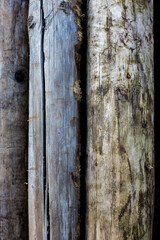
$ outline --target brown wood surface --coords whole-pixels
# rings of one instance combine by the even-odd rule
[[[152,235],[154,192],[154,92],[153,69],[153,1],[126,0],[122,1],[88,0],[88,7],[88,87],[87,89],[88,101],[87,107],[88,111],[88,143],[87,152],[88,156],[87,169],[87,223],[86,227],[87,233],[86,240],[152,240]]]
[[[28,102],[28,45],[27,22],[28,0],[21,1],[13,0],[1,0],[0,5],[0,240],[23,240],[28,239],[27,218],[27,124]]]

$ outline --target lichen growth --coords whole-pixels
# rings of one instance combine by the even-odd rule
[[[75,0],[77,1],[72,1],[75,3],[73,9],[72,9],[74,13],[75,17],[75,22],[77,26],[77,32],[76,32],[78,36],[78,43],[76,45],[76,50],[78,50],[81,46],[83,38],[82,29],[82,19],[84,16],[82,13],[82,0]]]
[[[66,1],[68,2],[64,1],[62,1],[60,4],[58,9],[62,11],[68,16],[70,15],[70,2]]]
[[[73,91],[75,98],[77,101],[81,101],[82,95],[82,93],[80,85],[80,80],[76,80],[74,84],[71,88],[73,89]]]

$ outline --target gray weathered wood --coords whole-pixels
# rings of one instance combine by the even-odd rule
[[[88,3],[88,88],[87,92],[88,96],[88,145],[87,149],[88,153],[87,174],[87,233],[86,240],[92,240],[94,239],[101,240],[141,239],[146,240],[152,239],[153,204],[154,182],[154,96],[153,69],[153,1],[126,0],[120,1],[90,0]]]
[[[29,216],[29,239],[35,239],[39,240],[43,239],[44,233],[44,225],[43,220],[44,220],[43,197],[43,170],[42,147],[42,101],[41,66],[41,36],[40,13],[40,1],[30,1],[29,6],[29,11],[28,24],[29,34],[30,56],[30,62],[29,85],[29,148],[28,171],[28,188]]]
[[[3,240],[23,240],[28,239],[27,236],[28,231],[27,226],[27,165],[27,123],[28,101],[28,47],[27,20],[28,0],[21,1],[13,0],[12,1],[6,0],[1,0],[0,9],[0,239]]]
[[[30,86],[29,149],[29,233],[30,239],[41,239],[66,240],[79,238],[79,220],[78,216],[79,202],[79,137],[78,133],[79,127],[79,122],[78,103],[81,99],[81,90],[79,84],[80,80],[79,75],[79,68],[80,56],[78,52],[81,40],[80,12],[80,1],[57,1],[45,0],[41,2],[37,1],[30,1],[28,24],[29,24],[30,52]],[[44,100],[45,102],[44,109],[45,117],[42,112]],[[43,147],[45,147],[44,152],[45,157],[43,160]]]

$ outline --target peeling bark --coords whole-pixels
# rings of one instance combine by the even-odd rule
[[[153,64],[153,1],[137,1],[126,0],[118,1],[90,0],[88,3],[88,112],[88,144],[87,149],[88,153],[87,182],[87,239],[91,240],[95,239],[99,240],[142,239],[147,240],[152,238],[152,232],[154,189],[154,101]]]
[[[78,51],[81,43],[80,21],[81,7],[80,1],[73,1],[47,0],[37,1],[30,1],[30,5],[28,22],[30,43],[30,89],[29,148],[29,235],[30,239],[44,240],[49,239],[59,240],[78,239],[79,235],[79,190],[80,180],[79,176],[80,172],[79,161],[80,150],[79,139],[79,102],[81,99],[81,90],[79,85],[80,79],[79,66],[81,57]]]
[[[28,0],[21,1],[11,0],[13,1],[2,0],[0,10],[0,240],[17,240],[15,239],[23,240],[27,239],[28,235],[27,222],[27,124],[28,102],[28,45],[27,20]]]

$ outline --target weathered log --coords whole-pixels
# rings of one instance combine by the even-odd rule
[[[88,144],[87,149],[88,153],[87,172],[87,239],[91,240],[95,239],[99,240],[142,239],[147,240],[152,239],[152,231],[154,188],[154,100],[153,65],[153,1],[133,1],[129,0],[119,1],[90,0],[88,3],[88,88],[87,92],[88,98]]]
[[[6,0],[2,0],[0,8],[0,239],[5,240],[24,239],[22,240],[28,239],[27,218],[27,147],[27,125],[28,103],[28,44],[27,21],[28,0],[21,1],[13,0],[12,1]]]
[[[80,20],[81,10],[80,1],[63,1],[57,0],[51,1],[47,0],[41,1],[30,1],[28,23],[30,47],[30,95],[29,100],[30,104],[29,109],[29,238],[39,240],[44,239],[65,240],[78,238],[79,234],[79,219],[78,215],[79,207],[79,149],[79,118],[78,103],[81,99],[81,90],[79,85],[80,79],[79,68],[80,58],[79,49],[81,42],[81,29]]]

